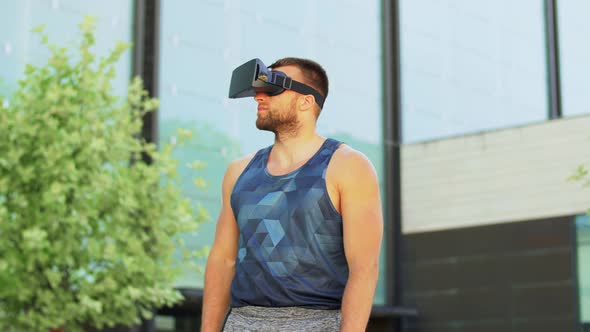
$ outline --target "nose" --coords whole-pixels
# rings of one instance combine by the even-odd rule
[[[254,97],[255,101],[260,103],[261,102],[262,102],[269,97],[268,96],[266,93],[262,92],[257,92]]]

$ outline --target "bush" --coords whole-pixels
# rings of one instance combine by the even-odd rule
[[[109,55],[98,59],[93,52],[95,23],[88,17],[80,26],[81,37],[71,49],[50,45],[42,28],[35,29],[50,52],[47,63],[40,66],[27,65],[24,76],[11,98],[0,100],[0,332],[45,331],[62,327],[67,331],[80,331],[86,328],[136,324],[143,318],[149,318],[154,308],[169,305],[182,298],[173,287],[173,282],[189,257],[177,254],[178,247],[183,247],[180,235],[193,230],[207,215],[202,208],[192,206],[179,190],[176,161],[171,158],[173,144],[159,149],[141,138],[142,116],[158,107],[157,99],[149,98],[138,77],[129,86],[126,99],[113,95],[111,83],[115,76],[114,65],[129,46],[120,42]],[[180,137],[188,138],[189,133],[181,130]]]

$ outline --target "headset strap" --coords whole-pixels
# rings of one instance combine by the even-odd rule
[[[294,80],[280,72],[280,73],[284,75],[273,75],[275,80],[274,84],[282,87],[286,89],[292,90],[306,95],[310,94],[314,96],[316,103],[320,106],[320,110],[323,106],[325,99],[318,91],[314,89],[310,86],[295,80]]]

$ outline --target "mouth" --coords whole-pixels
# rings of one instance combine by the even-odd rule
[[[268,111],[268,107],[260,105],[257,108],[257,113],[265,112]]]

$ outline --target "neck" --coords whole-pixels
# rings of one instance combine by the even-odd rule
[[[304,131],[300,131],[294,135],[282,135],[278,132],[275,136],[275,141],[272,152],[277,162],[283,165],[290,165],[310,158],[319,148],[325,139],[316,132],[314,127],[312,130]]]

